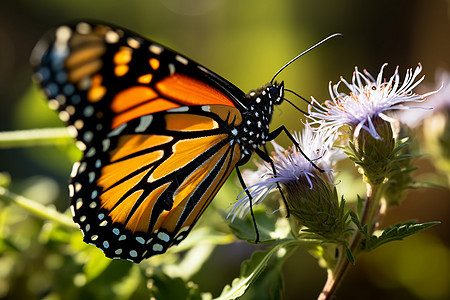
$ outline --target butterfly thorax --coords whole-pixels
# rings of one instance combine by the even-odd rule
[[[284,82],[278,83],[269,83],[257,90],[250,91],[245,97],[244,104],[247,108],[242,111],[242,123],[236,128],[238,133],[237,140],[241,147],[243,160],[250,156],[255,149],[265,144],[269,136],[269,125],[271,121],[273,112],[273,106],[281,103],[284,95]]]

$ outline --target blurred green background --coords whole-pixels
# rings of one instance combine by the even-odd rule
[[[30,53],[37,40],[49,29],[57,25],[79,19],[92,19],[120,25],[178,51],[204,65],[226,78],[245,91],[260,87],[271,79],[274,73],[291,58],[328,35],[337,32],[344,33],[344,38],[331,40],[305,56],[280,74],[277,79],[285,81],[286,87],[308,98],[313,95],[319,102],[328,99],[328,81],[337,82],[341,75],[349,80],[356,64],[360,69],[366,68],[375,76],[384,62],[390,63],[385,74],[389,77],[398,64],[403,77],[406,69],[422,63],[427,82],[433,84],[435,71],[439,67],[450,69],[450,2],[443,0],[422,1],[416,0],[366,1],[348,0],[338,1],[190,0],[130,1],[106,0],[94,1],[16,0],[2,2],[0,12],[0,131],[62,126],[55,113],[46,107],[43,95],[31,81]],[[383,221],[387,225],[410,219],[425,222],[439,220],[442,224],[404,241],[390,244],[362,257],[351,271],[338,293],[339,299],[450,299],[450,195],[447,189],[412,190],[403,205],[391,211]],[[41,221],[19,209],[0,203],[0,234],[16,236],[19,256],[7,256],[1,253],[12,245],[0,244],[0,299],[35,299],[47,296],[45,281],[61,281],[60,288],[70,290],[73,298],[89,295],[77,278],[60,278],[49,276],[41,261],[43,256],[55,270],[64,267],[77,269],[58,258],[51,259],[46,251],[34,245],[33,238],[42,243]],[[7,172],[11,179],[11,190],[47,204],[53,202],[61,212],[69,206],[66,185],[72,164],[80,155],[71,144],[50,147],[10,149],[0,149],[0,172]],[[239,265],[256,247],[242,243],[216,247],[208,261],[193,278],[200,290],[218,295],[224,286],[239,274]],[[326,273],[306,251],[298,250],[283,267],[285,283],[284,299],[315,299],[326,279]],[[275,110],[272,128],[284,123],[290,130],[299,128],[301,115],[287,104]],[[228,209],[240,190],[232,179],[225,188],[232,192],[219,200],[209,209]],[[421,168],[416,174],[435,174],[431,157],[424,156],[419,162]],[[125,262],[114,265],[112,272],[129,272],[130,266]],[[146,282],[139,282],[143,290]]]

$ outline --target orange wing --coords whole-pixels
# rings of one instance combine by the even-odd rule
[[[86,242],[94,244],[105,252],[106,256],[113,258],[125,258],[138,263],[143,259],[166,251],[168,247],[183,240],[221,187],[241,157],[240,148],[223,129],[227,124],[236,124],[236,118],[229,118],[240,114],[236,109],[223,106],[190,107],[187,111],[167,111],[141,117],[136,120],[125,123],[110,133],[100,149],[88,150],[83,160],[74,168],[72,181],[70,189],[74,200],[73,211],[75,220],[80,226]],[[90,156],[89,151],[96,152],[101,150],[109,153],[103,161],[94,155]],[[142,124],[146,124],[148,133],[136,134]],[[221,119],[220,113],[224,114],[228,110],[227,118]],[[157,128],[159,124],[165,124],[165,128]]]

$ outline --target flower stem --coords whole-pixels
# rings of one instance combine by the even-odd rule
[[[22,196],[13,193],[3,187],[0,187],[0,199],[5,201],[14,203],[19,206],[27,210],[33,214],[45,220],[50,220],[55,222],[66,227],[72,228],[76,229],[77,228],[74,222],[66,215],[59,212],[54,208],[47,206],[45,206],[37,202]]]
[[[335,266],[333,270],[329,269],[328,270],[327,280],[317,300],[325,300],[332,299],[338,288],[351,266],[344,249],[341,246],[341,250]],[[379,215],[380,205],[380,201],[383,189],[382,184],[373,186],[368,184],[367,186],[366,199],[362,213],[361,219],[361,223],[363,226],[367,224],[370,235],[375,230],[378,223],[376,221]],[[356,258],[361,253],[361,243],[364,237],[363,233],[356,231],[349,248],[352,254]]]
[[[69,134],[68,130],[65,128],[46,128],[42,129],[19,130],[15,131],[0,132],[0,148],[9,148],[31,146],[53,145],[58,144],[66,144],[72,142],[73,138]]]

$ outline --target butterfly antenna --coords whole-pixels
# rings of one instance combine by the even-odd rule
[[[273,82],[278,74],[295,61],[299,58],[313,49],[317,47],[330,39],[334,38],[335,37],[342,37],[344,36],[340,33],[336,33],[329,36],[322,40],[303,52],[298,55],[292,59],[277,71],[273,77],[271,81],[271,84],[273,84]]]
[[[283,97],[282,99],[287,102],[291,105],[296,109],[302,113],[306,115],[308,114],[308,113],[298,107],[293,103],[289,100],[287,98]]]
[[[311,105],[311,102],[307,100],[307,99],[295,92],[291,90],[285,88],[284,91],[289,92],[293,94],[298,97],[304,101],[308,104]]]

